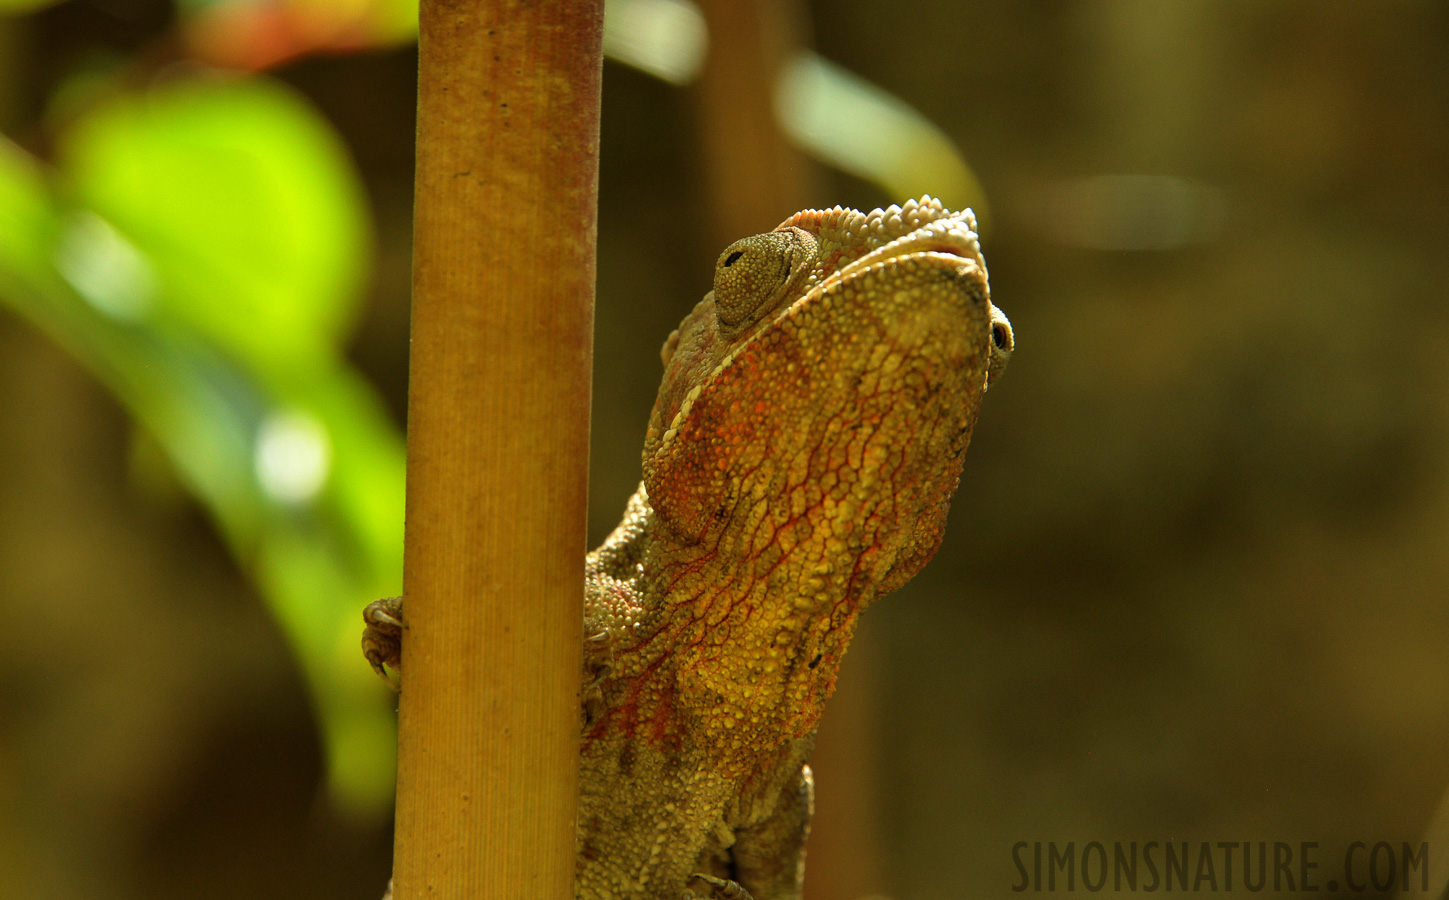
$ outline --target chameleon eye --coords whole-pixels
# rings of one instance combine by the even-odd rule
[[[714,278],[714,299],[716,315],[722,329],[728,331],[753,322],[777,304],[802,271],[806,270],[814,260],[817,248],[814,236],[799,228],[791,228],[748,237],[731,244],[720,256]]]
[[[1005,314],[993,305],[990,310],[991,322],[990,337],[991,343],[987,377],[988,384],[999,376],[1006,366],[1014,347],[1014,337],[1010,323]]]

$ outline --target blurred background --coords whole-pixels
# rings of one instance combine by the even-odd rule
[[[1442,4],[1101,0],[1094,2],[700,3],[610,0],[606,33],[590,527],[595,543],[614,525],[639,477],[639,449],[661,367],[654,349],[708,288],[718,249],[805,206],[879,207],[927,192],[980,211],[994,299],[1013,319],[1019,350],[986,400],[941,553],[914,582],[867,613],[821,733],[810,899],[1004,897],[1020,882],[1013,844],[1162,841],[1319,842],[1317,885],[1343,881],[1341,857],[1351,842],[1428,843],[1431,894],[1449,877],[1449,722],[1449,164],[1449,11]],[[390,0],[0,0],[0,614],[11,624],[0,671],[0,865],[6,898],[377,898],[389,871],[393,699],[357,649],[362,604],[399,590],[415,80],[414,7]]]

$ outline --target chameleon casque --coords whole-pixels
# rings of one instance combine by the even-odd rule
[[[578,900],[800,897],[813,788],[807,760],[817,723],[862,609],[909,580],[937,550],[982,397],[1014,347],[1010,324],[992,304],[972,211],[954,212],[925,197],[868,214],[840,208],[799,212],[773,231],[732,243],[718,258],[713,287],[662,347],[665,372],[644,440],[642,482],[614,533],[587,558],[576,887]],[[400,600],[370,605],[363,650],[376,668],[398,663],[402,622]]]

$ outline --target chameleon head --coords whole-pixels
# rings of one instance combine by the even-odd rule
[[[992,304],[972,211],[953,212],[929,197],[865,214],[840,208],[798,212],[772,232],[739,240],[720,255],[713,288],[663,347],[666,371],[647,432],[643,458],[646,488],[657,516],[680,545],[711,545],[771,567],[798,576],[828,595],[837,592],[825,582],[849,579],[836,587],[860,605],[906,581],[935,552],[982,396],[1014,345],[1009,322]]]

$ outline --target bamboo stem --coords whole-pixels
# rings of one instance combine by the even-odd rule
[[[717,250],[746,235],[767,231],[793,213],[808,206],[813,192],[812,163],[786,141],[773,113],[777,78],[802,45],[800,39],[807,13],[797,0],[701,0],[700,7],[709,28],[709,53],[696,91],[702,150]]]
[[[401,697],[394,896],[398,899],[572,898],[578,739],[578,705],[597,190],[602,0],[533,4],[511,0],[422,0],[405,561],[404,689]]]

